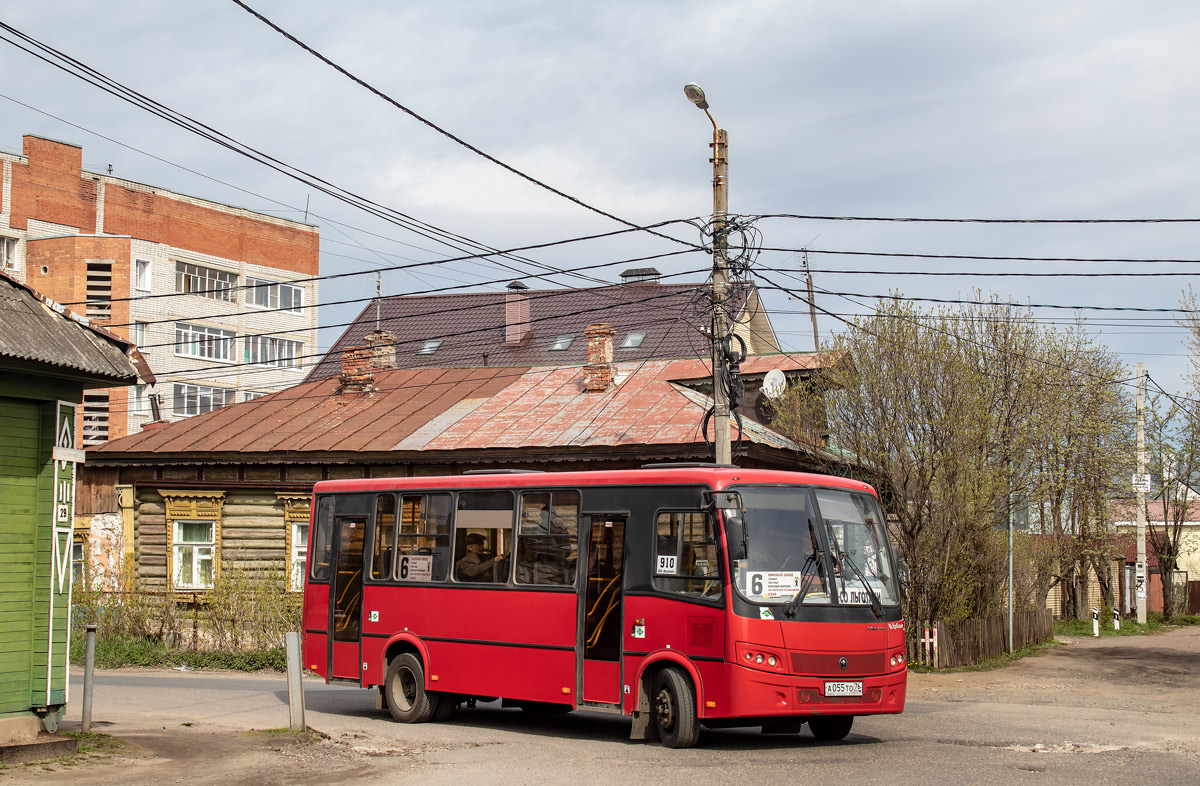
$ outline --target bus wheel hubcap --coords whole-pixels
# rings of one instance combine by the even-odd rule
[[[663,690],[658,693],[656,705],[657,715],[660,725],[665,729],[670,730],[673,726],[673,705],[669,691]]]

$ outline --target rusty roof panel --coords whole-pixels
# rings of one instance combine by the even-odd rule
[[[99,461],[114,460],[125,454],[192,455],[241,453],[297,460],[313,454],[506,449],[549,447],[694,444],[701,441],[700,422],[711,400],[677,380],[704,380],[709,364],[700,360],[650,360],[617,365],[617,383],[605,392],[586,392],[580,366],[398,369],[376,373],[374,393],[337,393],[338,378],[322,379],[193,418],[113,441],[88,452]],[[806,357],[777,356],[753,359],[742,367],[752,374],[777,367],[789,372],[812,368],[816,362]],[[746,424],[746,439],[776,447],[792,448],[790,441],[758,424]]]

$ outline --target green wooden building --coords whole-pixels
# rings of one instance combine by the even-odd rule
[[[77,412],[84,390],[128,385],[153,378],[140,355],[128,341],[95,326],[6,275],[0,274],[0,742],[16,742],[42,726],[53,732],[68,700],[68,655],[71,619],[71,565],[76,465],[84,459],[78,437],[80,427],[86,427],[82,412]]]

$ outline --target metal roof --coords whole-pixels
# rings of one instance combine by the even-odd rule
[[[705,378],[709,364],[700,360],[655,360],[617,364],[616,384],[605,392],[585,392],[580,366],[395,369],[376,372],[372,393],[338,393],[338,377],[312,381],[253,400],[108,442],[89,451],[89,460],[100,464],[171,455],[200,461],[315,461],[331,455],[380,454],[384,455],[533,448],[578,449],[701,444],[700,419],[711,402],[678,382]],[[813,370],[823,361],[822,355],[749,357],[742,372],[753,375],[777,367],[787,371]],[[794,443],[762,426],[747,423],[745,440],[774,448],[800,450]]]
[[[615,328],[614,359],[619,362],[661,358],[703,357],[709,353],[707,331],[711,316],[707,284],[665,284],[649,281],[586,289],[520,290],[528,306],[530,334],[518,344],[505,344],[506,300],[513,292],[460,293],[419,296],[390,296],[369,304],[311,371],[305,381],[339,374],[344,349],[364,344],[365,336],[378,327],[395,335],[396,366],[406,367],[579,365],[587,361],[587,343],[582,333],[589,324],[605,323]],[[631,331],[647,333],[638,347],[626,348],[620,346]],[[550,350],[556,339],[566,336],[577,337],[566,350]],[[734,313],[747,303],[748,290],[735,291]],[[443,343],[430,354],[418,354],[427,341],[443,338]]]
[[[72,312],[5,274],[0,273],[0,360],[16,361],[22,365],[31,364],[40,373],[80,379],[92,388],[135,384],[140,376],[151,383],[154,378],[144,360],[130,342],[90,323],[88,319]]]

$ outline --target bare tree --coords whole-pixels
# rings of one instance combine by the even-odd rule
[[[834,370],[830,393],[811,390],[792,391],[780,405],[775,426],[805,442],[828,427],[833,457],[855,467],[881,491],[894,535],[906,563],[905,600],[909,618],[954,620],[994,613],[1003,607],[1008,545],[995,526],[1007,518],[1012,498],[1041,500],[1045,511],[1038,519],[1063,535],[1056,546],[1067,544],[1067,534],[1089,536],[1102,528],[1105,492],[1111,485],[1112,464],[1098,458],[1114,448],[1114,438],[1102,424],[1130,422],[1119,409],[1126,403],[1110,393],[1116,364],[1111,355],[1088,343],[1082,329],[1062,336],[1038,325],[1027,310],[1000,306],[968,306],[924,311],[904,301],[889,302],[833,340],[829,349],[844,352],[849,359]],[[1047,549],[1044,540],[1028,540],[1020,546],[1037,560],[1024,579],[1044,592],[1053,582],[1070,581],[1094,551],[1079,550]]]

